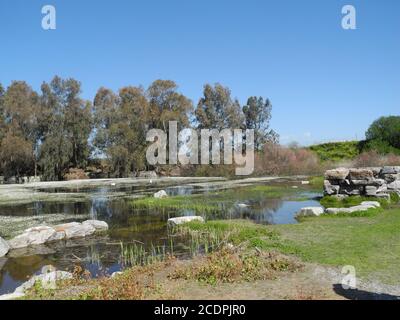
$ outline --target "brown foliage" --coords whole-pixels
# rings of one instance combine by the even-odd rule
[[[400,157],[399,155],[391,154],[383,155],[373,150],[370,151],[361,153],[360,155],[355,158],[351,166],[360,167],[383,166],[396,166],[400,165]]]
[[[64,174],[64,180],[72,180],[87,179],[89,178],[84,171],[84,170],[76,168],[70,168],[66,174]]]
[[[276,175],[283,174],[287,175],[298,174],[318,174],[324,171],[317,156],[311,151],[304,148],[293,147],[291,148],[272,143],[267,143],[264,147],[263,152],[257,153],[255,157],[255,172],[258,174]]]

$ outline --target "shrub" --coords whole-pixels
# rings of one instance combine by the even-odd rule
[[[72,180],[87,179],[89,178],[84,171],[84,170],[76,168],[70,168],[66,174],[64,174],[64,180]]]
[[[294,147],[286,147],[271,143],[269,143],[264,146],[263,152],[256,154],[255,159],[255,169],[256,173],[261,174],[276,175],[283,174],[287,175],[298,174],[319,174],[324,171],[317,156],[312,152],[306,148]]]

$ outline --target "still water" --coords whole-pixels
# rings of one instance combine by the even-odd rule
[[[0,205],[0,228],[3,223],[2,237],[9,237],[16,234],[5,234],[7,221],[14,226],[20,224],[21,232],[25,227],[29,227],[28,223],[41,224],[54,224],[91,219],[96,219],[106,221],[110,228],[106,234],[89,238],[68,241],[12,251],[6,257],[0,258],[0,294],[9,293],[32,276],[40,273],[42,267],[46,265],[54,265],[57,269],[71,271],[75,265],[79,265],[90,272],[94,276],[98,276],[111,274],[124,268],[121,256],[121,243],[128,245],[134,243],[140,243],[145,246],[168,246],[170,242],[166,221],[171,217],[197,214],[190,210],[159,210],[133,209],[130,202],[134,196],[151,194],[161,188],[146,187],[102,187],[77,190],[70,190],[55,189],[50,192],[69,192],[84,193],[88,196],[82,201],[59,201],[55,202],[41,201],[16,205]],[[293,199],[268,197],[264,199],[245,199],[246,206],[240,205],[238,201],[231,203],[214,216],[208,216],[207,219],[249,219],[257,223],[266,224],[281,224],[296,223],[294,215],[300,208],[308,206],[319,206],[318,201],[313,199],[319,194],[312,193],[300,187],[296,195],[303,197],[302,201]],[[215,191],[212,187],[204,188],[193,185],[164,187],[169,196],[197,194],[209,194]],[[178,238],[175,250],[177,254],[184,254],[184,243],[180,243]]]

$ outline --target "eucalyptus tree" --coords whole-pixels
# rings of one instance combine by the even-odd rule
[[[41,99],[41,134],[40,161],[45,179],[51,180],[56,179],[60,180],[65,172],[70,166],[83,168],[86,164],[90,153],[90,149],[88,140],[92,129],[92,123],[91,104],[80,97],[81,91],[81,83],[73,79],[62,79],[56,75],[50,83],[43,83],[41,88],[42,92]]]
[[[93,105],[95,124],[95,133],[94,144],[97,149],[106,156],[110,162],[111,172],[113,176],[120,177],[124,177],[135,171],[145,168],[145,163],[146,131],[149,126],[149,104],[146,98],[143,88],[129,86],[120,89],[117,95],[110,90],[105,88],[100,88],[97,93]]]
[[[39,112],[39,97],[37,93],[32,90],[32,88],[23,81],[13,81],[2,96],[2,104],[1,108],[2,114],[2,121],[1,160],[3,164],[3,171],[6,176],[26,174],[36,174],[37,150],[39,143],[39,128],[38,124]]]
[[[178,87],[174,81],[170,80],[156,80],[151,84],[147,90],[147,95],[149,103],[149,124],[151,128],[161,129],[168,133],[168,125],[169,121],[178,121],[178,128],[189,127],[190,123],[190,115],[193,110],[192,101],[177,91]]]
[[[277,143],[279,138],[276,132],[270,128],[270,122],[272,115],[272,105],[269,99],[265,99],[265,100],[261,97],[257,97],[253,96],[253,97],[248,98],[247,103],[243,108],[243,112],[245,116],[246,129],[253,129],[255,133],[255,150],[261,150],[265,143],[270,142]]]
[[[237,99],[232,99],[230,89],[217,83],[213,86],[209,84],[205,84],[203,91],[203,97],[200,98],[195,111],[196,121],[200,130],[204,128],[222,130],[226,128],[238,129],[243,128],[244,122],[244,117],[239,103]]]

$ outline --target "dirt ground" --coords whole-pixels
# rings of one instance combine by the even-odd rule
[[[164,293],[175,299],[206,300],[367,300],[395,300],[400,299],[400,288],[387,286],[377,283],[360,281],[357,285],[358,289],[343,289],[341,283],[344,276],[338,269],[311,264],[305,264],[301,270],[294,272],[286,272],[279,275],[276,279],[251,282],[226,283],[215,286],[200,283],[196,281],[178,280],[174,280],[166,279],[165,274],[166,270],[154,276],[161,282]]]

